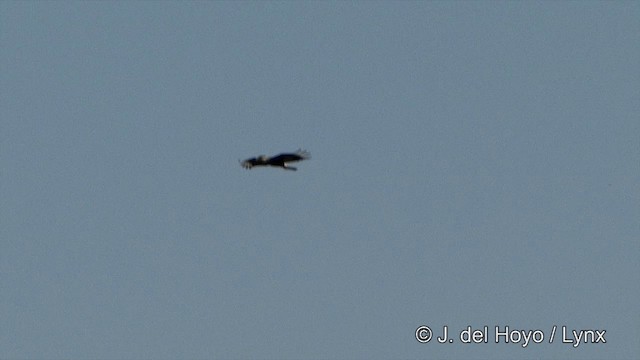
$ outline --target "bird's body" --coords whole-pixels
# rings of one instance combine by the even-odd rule
[[[269,166],[280,167],[287,170],[291,170],[295,171],[297,168],[289,166],[288,163],[300,161],[305,160],[310,158],[310,153],[304,150],[300,149],[294,153],[283,153],[272,157],[268,157],[264,155],[252,158],[247,159],[241,162],[242,166],[247,169],[250,169],[256,166]]]

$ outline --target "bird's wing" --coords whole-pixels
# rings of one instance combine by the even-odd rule
[[[295,153],[286,153],[280,154],[269,159],[270,162],[281,163],[292,162],[304,160],[310,158],[310,154],[307,151],[299,150]]]

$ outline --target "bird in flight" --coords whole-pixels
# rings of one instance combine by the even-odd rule
[[[284,169],[294,171],[298,169],[289,165],[289,163],[294,162],[305,160],[310,158],[310,153],[305,150],[300,149],[293,153],[283,153],[272,157],[268,157],[264,155],[258,156],[259,157],[250,158],[240,162],[241,166],[247,169],[250,169],[256,166],[269,166],[280,167]]]

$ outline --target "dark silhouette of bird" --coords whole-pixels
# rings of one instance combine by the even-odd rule
[[[250,158],[240,162],[241,166],[247,169],[250,169],[256,166],[269,166],[280,167],[284,169],[293,171],[297,170],[297,168],[290,166],[289,163],[294,162],[305,160],[310,158],[310,153],[305,150],[300,149],[293,153],[283,153],[272,157],[268,157],[264,155],[258,156],[259,157]]]

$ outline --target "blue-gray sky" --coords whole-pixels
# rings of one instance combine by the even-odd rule
[[[640,2],[11,2],[0,3],[0,320],[0,358],[501,358],[638,359],[640,352]],[[241,169],[238,159],[305,148],[314,156],[293,172],[276,169]],[[495,344],[494,327],[542,331],[543,344]],[[606,344],[562,344],[561,326],[570,330],[606,330]],[[453,344],[419,343],[413,334],[420,325],[432,326],[437,336],[447,324]],[[463,345],[457,335],[468,326],[489,328],[489,343]],[[553,325],[559,326],[554,343],[548,342]]]

